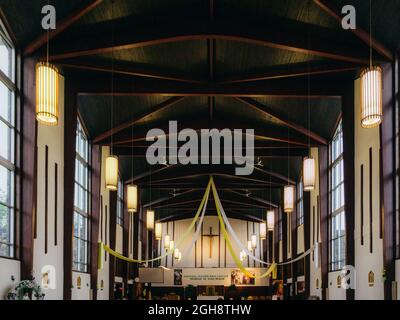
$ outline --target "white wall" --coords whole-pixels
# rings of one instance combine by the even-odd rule
[[[364,300],[369,299],[379,300],[384,298],[384,284],[381,276],[383,268],[383,240],[379,238],[379,225],[380,205],[379,201],[380,187],[380,169],[379,165],[380,141],[379,127],[371,129],[362,129],[360,122],[360,81],[356,79],[355,84],[355,185],[355,253],[356,275],[356,283],[355,298]],[[370,254],[370,197],[369,182],[370,180],[369,151],[372,147],[372,195],[373,199],[372,203],[373,207],[372,231],[373,237],[372,241],[373,245],[373,252]],[[365,244],[361,245],[361,175],[360,168],[362,164],[364,166],[363,171],[363,208],[364,226],[363,231]],[[373,270],[375,277],[375,282],[373,286],[369,286],[368,279],[368,273]]]
[[[10,289],[16,284],[20,281],[20,261],[11,259],[0,258],[0,300],[6,299],[5,296]],[[12,277],[15,277],[13,282]]]
[[[340,270],[336,272],[329,272],[328,277],[328,297],[326,297],[330,300],[346,300],[346,290],[342,288],[342,287],[338,285],[337,280],[338,276],[341,276]]]
[[[64,141],[64,78],[61,76],[59,94],[60,99],[59,108],[59,122],[57,126],[46,126],[39,123],[38,127],[37,148],[38,146],[37,163],[37,175],[38,179],[37,184],[37,237],[34,242],[33,275],[38,283],[41,284],[42,278],[42,268],[48,265],[54,267],[56,272],[56,285],[55,289],[44,289],[45,299],[57,299],[61,300],[63,297],[63,225],[64,203]],[[48,146],[48,222],[47,230],[48,234],[48,252],[45,254],[45,154],[46,146]],[[57,220],[57,245],[55,245],[55,163],[58,163]]]
[[[310,242],[311,246],[316,244],[320,242],[321,238],[320,233],[317,231],[320,230],[320,223],[318,215],[319,209],[318,211],[317,199],[319,192],[319,157],[317,148],[311,148],[311,154],[315,161],[317,170],[316,171],[316,182],[314,190],[310,191],[310,213],[309,211],[310,219]],[[321,266],[319,253],[315,252],[314,255],[314,260],[312,253],[310,259],[310,295],[322,297],[321,283],[322,281]],[[313,214],[313,210],[315,210],[315,214]]]

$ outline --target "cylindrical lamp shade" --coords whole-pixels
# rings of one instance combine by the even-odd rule
[[[170,244],[169,249],[171,252],[174,250],[174,240],[170,240]]]
[[[49,63],[45,62],[41,62],[36,65],[36,118],[40,123],[51,126],[54,126],[58,124],[59,90],[59,73],[56,67]]]
[[[315,159],[311,157],[307,157],[303,159],[303,189],[306,191],[310,191],[314,189],[315,187],[315,169],[316,171],[315,164]]]
[[[289,185],[284,187],[284,212],[289,213],[294,211],[294,187]]]
[[[110,156],[106,158],[105,174],[106,188],[112,191],[117,191],[118,187],[118,157],[114,156]]]
[[[127,188],[127,206],[128,212],[133,213],[137,212],[138,196],[138,189],[136,185],[129,185]]]
[[[257,247],[257,237],[254,233],[251,237],[251,245],[253,249],[256,249]]]
[[[274,231],[275,219],[275,215],[273,210],[269,210],[268,212],[267,210],[267,227],[268,231]]]
[[[247,244],[247,248],[249,252],[253,251],[252,245],[252,241],[250,240],[248,240]]]
[[[243,249],[240,253],[240,261],[244,262],[243,261],[247,258],[247,255],[245,251]]]
[[[182,253],[180,250],[178,254],[178,260],[177,258],[178,262],[182,260]]]
[[[179,254],[180,252],[178,248],[174,249],[174,259],[178,260],[179,258]]]
[[[155,225],[155,236],[156,240],[161,240],[162,236],[162,223],[157,222]]]
[[[382,69],[378,66],[372,66],[374,67],[369,67],[363,70],[360,77],[361,77],[361,126],[364,128],[372,128],[378,126],[382,121]]]
[[[169,235],[165,235],[164,240],[164,248],[167,250],[171,249],[170,248],[170,244],[171,242],[170,237]]]
[[[154,230],[154,222],[155,212],[152,210],[147,210],[146,217],[146,226],[148,230]]]
[[[267,235],[267,226],[265,222],[261,222],[259,226],[260,226],[260,238],[261,240],[265,240]]]

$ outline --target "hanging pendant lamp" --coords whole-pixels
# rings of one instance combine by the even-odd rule
[[[252,245],[252,241],[250,240],[248,240],[247,244],[247,248],[249,252],[253,251]]]
[[[110,156],[106,158],[105,176],[106,184],[106,188],[112,191],[117,191],[118,187],[118,157],[114,156]]]
[[[171,252],[174,250],[174,240],[170,240],[170,244],[169,249]]]
[[[174,250],[174,259],[178,260],[180,255],[180,252],[178,248],[177,248],[175,249]]]
[[[58,124],[59,106],[59,73],[57,68],[53,65],[47,62],[39,62],[36,66],[36,117],[37,121],[45,125],[51,126],[55,126]]]
[[[147,210],[146,217],[146,226],[148,230],[154,230],[154,222],[155,212],[152,210]]]
[[[158,222],[155,225],[155,239],[157,240],[161,240],[162,236],[162,223]]]
[[[272,210],[268,210],[267,213],[267,230],[270,231],[274,231],[275,218],[274,211]]]
[[[364,128],[373,128],[379,125],[382,121],[383,114],[382,109],[382,69],[378,66],[370,66],[362,71],[360,78],[361,78],[361,126]]]
[[[315,159],[311,157],[305,157],[303,160],[303,185],[304,191],[309,191],[314,190],[315,186]]]
[[[284,212],[289,213],[294,211],[294,187],[290,185],[284,187]]]
[[[257,237],[254,233],[251,237],[251,245],[253,250],[257,248]]]
[[[170,246],[171,240],[169,235],[165,235],[164,238],[164,249],[169,250],[170,248]]]
[[[260,238],[261,240],[265,240],[267,236],[267,224],[265,222],[261,222],[259,226],[260,228]]]
[[[138,190],[136,185],[128,185],[127,190],[127,204],[128,212],[133,213],[137,212],[138,194]]]

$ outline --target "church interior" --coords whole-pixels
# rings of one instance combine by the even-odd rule
[[[388,0],[123,0],[0,0],[0,300],[400,300],[400,150],[399,67],[400,1]]]

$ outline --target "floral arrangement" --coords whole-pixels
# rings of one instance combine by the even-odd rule
[[[24,280],[20,282],[13,288],[7,293],[6,299],[9,300],[43,300],[45,295],[42,291],[40,285],[36,283],[33,278],[33,280]]]

